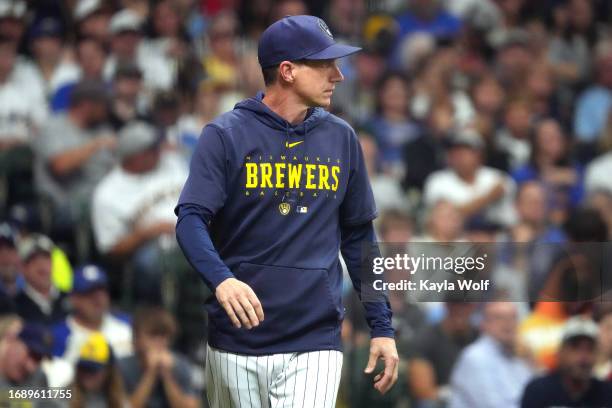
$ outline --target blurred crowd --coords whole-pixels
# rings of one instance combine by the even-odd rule
[[[360,139],[380,216],[376,224],[380,241],[413,245],[476,242],[497,243],[503,254],[495,268],[496,296],[487,303],[424,301],[399,292],[390,293],[401,363],[399,382],[387,396],[377,396],[362,371],[368,359],[368,332],[357,297],[346,284],[345,368],[338,406],[356,407],[477,407],[612,406],[612,308],[602,282],[612,267],[605,244],[612,234],[612,3],[605,0],[367,0],[0,0],[0,379],[0,389],[52,386],[71,390],[71,398],[57,403],[73,407],[178,407],[203,406],[206,317],[202,306],[210,293],[176,248],[173,210],[185,180],[192,151],[205,124],[264,87],[256,52],[259,35],[269,24],[286,15],[313,14],[325,19],[336,40],[363,47],[361,52],[339,61],[345,81],[337,87],[330,110],[351,123]]]

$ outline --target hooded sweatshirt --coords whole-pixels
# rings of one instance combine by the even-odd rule
[[[371,223],[377,214],[359,142],[352,128],[344,121],[320,108],[309,109],[305,120],[294,126],[265,106],[261,93],[237,104],[233,110],[218,117],[204,128],[191,162],[190,172],[175,211],[179,217],[177,224],[177,238],[187,258],[213,291],[226,278],[235,277],[251,287],[262,304],[265,318],[259,326],[250,330],[234,327],[225,311],[213,295],[206,304],[209,317],[209,344],[213,347],[232,352],[253,355],[333,349],[341,350],[340,325],[344,315],[341,296],[342,270],[339,260],[341,246],[355,289],[360,290],[360,246],[362,240],[375,241]],[[388,302],[366,304],[366,317],[375,337],[392,337],[391,314]]]

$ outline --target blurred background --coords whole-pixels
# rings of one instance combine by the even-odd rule
[[[491,303],[427,302],[398,292],[390,294],[401,361],[399,382],[387,396],[378,396],[362,373],[367,361],[369,335],[358,299],[346,281],[345,362],[338,407],[512,407],[522,399],[564,394],[562,382],[546,383],[549,388],[524,386],[537,375],[567,375],[591,385],[582,394],[607,389],[593,378],[612,378],[612,309],[591,293],[582,299],[566,295],[569,288],[594,286],[607,272],[579,243],[610,241],[612,221],[612,3],[605,0],[106,0],[0,0],[0,388],[43,385],[69,387],[74,391],[70,406],[119,406],[128,399],[133,406],[203,406],[206,320],[203,304],[210,293],[175,245],[173,209],[185,180],[192,151],[205,124],[264,87],[257,59],[257,38],[268,25],[286,15],[313,14],[325,19],[337,41],[364,47],[362,52],[339,61],[345,80],[336,90],[330,110],[354,126],[362,145],[379,212],[377,228],[380,241],[410,244],[466,241],[522,244],[505,250],[494,269],[498,285]]]

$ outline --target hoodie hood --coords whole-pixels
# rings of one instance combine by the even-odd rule
[[[327,111],[320,107],[310,108],[304,121],[298,124],[294,125],[289,122],[274,112],[266,105],[262,101],[264,96],[264,92],[258,92],[256,96],[244,100],[236,104],[234,108],[250,111],[254,114],[255,118],[266,126],[277,130],[286,131],[291,129],[297,134],[303,136],[321,123],[329,114]]]

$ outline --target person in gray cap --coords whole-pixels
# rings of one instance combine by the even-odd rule
[[[599,380],[594,377],[592,371],[595,364],[598,334],[598,327],[589,317],[577,316],[568,320],[563,328],[560,348],[558,352],[558,367],[547,375],[532,380],[526,387],[522,399],[521,408],[542,408],[554,406],[565,407],[610,407],[612,403],[612,383]]]
[[[47,237],[41,234],[33,234],[20,243],[19,251],[23,266],[23,275],[25,279],[24,289],[14,298],[17,312],[24,320],[49,325],[56,323],[66,317],[68,310],[68,306],[64,295],[57,290],[52,281],[52,264],[51,257],[54,247],[53,242]]]
[[[184,159],[177,153],[163,150],[161,132],[145,122],[131,122],[120,131],[117,151],[120,161],[96,188],[93,195],[92,218],[95,241],[99,251],[111,260],[118,261],[131,260],[135,268],[135,287],[137,297],[157,302],[161,299],[160,287],[162,270],[159,262],[160,251],[159,240],[169,236],[174,243],[174,227],[173,208],[187,175],[187,169]]]
[[[72,230],[73,223],[87,213],[91,193],[94,187],[111,168],[114,162],[113,151],[116,144],[116,137],[107,129],[103,128],[107,115],[108,92],[104,84],[93,81],[83,81],[76,85],[71,92],[69,107],[66,113],[54,115],[41,130],[37,142],[34,146],[35,154],[34,172],[36,184],[40,192],[50,200],[56,228],[60,231]]]

